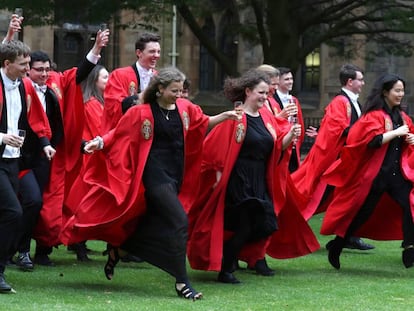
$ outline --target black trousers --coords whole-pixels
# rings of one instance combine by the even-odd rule
[[[42,193],[38,181],[35,176],[34,172],[31,170],[21,178],[19,182],[19,195],[23,211],[22,224],[19,231],[18,248],[17,250],[20,252],[30,252],[30,244],[32,236],[33,231],[37,223],[39,216],[40,211],[43,203],[42,198]]]
[[[379,174],[374,180],[370,191],[363,205],[351,223],[344,238],[349,237],[369,219],[382,195],[382,194],[387,193],[401,206],[403,212],[402,219],[402,226],[404,245],[414,245],[414,223],[413,223],[409,197],[412,187],[411,182],[404,179],[400,172],[394,175],[392,174],[386,176]]]
[[[51,165],[49,160],[43,155],[42,155],[32,169],[37,181],[39,189],[40,189],[41,195],[43,198],[43,193],[50,179],[50,167]],[[52,247],[46,246],[41,244],[40,245],[38,241],[36,241],[36,255],[48,255],[52,253]]]
[[[7,159],[1,158],[0,161],[0,273],[4,272],[4,269],[8,258],[16,252],[16,246],[18,234],[22,219],[23,211],[17,196],[18,188],[18,174],[19,170],[18,159]]]
[[[121,245],[121,249],[125,250],[141,258],[151,264],[160,268],[175,277],[177,283],[186,283],[188,280],[186,268],[186,251],[188,236],[188,218],[178,197],[176,186],[172,184],[162,184],[146,190],[145,194],[147,206],[147,212],[139,223],[135,232]]]

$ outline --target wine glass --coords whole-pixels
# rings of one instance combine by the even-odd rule
[[[243,102],[241,101],[236,101],[233,103],[234,107],[234,111],[235,109],[237,116],[238,114],[238,121],[241,121],[242,120],[243,108],[241,107],[243,104]]]

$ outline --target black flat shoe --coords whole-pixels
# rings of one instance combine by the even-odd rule
[[[3,273],[0,273],[0,293],[7,293],[11,292],[12,288],[6,281]]]
[[[34,259],[34,263],[38,265],[39,265],[47,266],[52,267],[56,265],[52,262],[47,254],[35,254]]]
[[[29,272],[33,271],[34,267],[34,265],[32,261],[28,252],[23,252],[18,254],[16,261],[16,265],[20,270],[25,271],[29,271]]]
[[[220,282],[230,284],[239,284],[241,283],[232,273],[228,272],[220,272],[218,276],[218,282]]]
[[[140,263],[144,262],[144,260],[137,256],[130,254],[128,254],[120,258],[121,261],[126,263],[131,262]]]
[[[370,250],[375,248],[376,247],[363,241],[361,238],[357,237],[350,237],[346,242],[344,248],[352,249],[365,250]]]
[[[116,266],[120,259],[118,251],[118,248],[113,248],[115,247],[110,246],[108,250],[108,258],[106,263],[104,267],[104,271],[105,275],[108,280],[112,280],[114,273],[115,266]]]
[[[335,238],[335,239],[331,241],[331,244],[329,248],[328,255],[328,260],[331,265],[336,269],[340,270],[340,261],[339,259],[345,243],[345,239],[338,237]]]
[[[77,260],[81,262],[87,262],[92,260],[88,257],[88,251],[86,245],[86,243],[78,243],[74,245],[71,246],[73,247],[75,252],[76,252]]]
[[[202,298],[203,296],[204,295],[200,292],[197,292],[191,285],[187,283],[180,289],[177,288],[177,285],[180,283],[176,283],[175,289],[178,296],[186,299],[191,299],[194,301]]]
[[[405,267],[408,268],[412,267],[414,263],[414,245],[409,245],[403,250],[402,255],[402,260]]]
[[[264,276],[273,276],[275,275],[275,271],[268,266],[265,258],[264,258],[257,261],[253,269],[254,270],[255,270],[257,274]]]

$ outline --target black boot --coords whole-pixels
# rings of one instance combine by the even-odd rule
[[[340,256],[345,244],[345,239],[341,237],[337,236],[332,242],[330,248],[329,247],[328,258],[329,262],[334,268],[339,270],[340,268],[340,259],[339,261]]]

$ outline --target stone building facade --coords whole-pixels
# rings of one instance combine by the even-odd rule
[[[295,93],[301,102],[304,110],[304,115],[309,118],[320,118],[326,105],[339,89],[338,72],[341,65],[348,62],[352,62],[364,68],[366,84],[361,99],[362,103],[374,81],[380,74],[387,71],[397,73],[405,78],[407,83],[405,100],[409,111],[414,112],[414,98],[412,92],[414,84],[414,73],[411,69],[414,65],[414,57],[402,57],[386,55],[367,61],[362,57],[355,59],[346,59],[337,55],[333,49],[326,45],[322,45],[315,55],[309,57],[313,71],[313,89],[303,87],[308,82],[309,66],[303,64],[301,69],[295,74]],[[232,106],[221,95],[221,87],[224,75],[212,58],[200,44],[197,39],[179,16],[175,15],[175,18],[162,20],[155,26],[162,38],[162,55],[157,67],[175,65],[187,75],[191,81],[191,93],[194,101],[202,106],[207,113],[215,113]],[[93,43],[93,38],[100,25],[92,25],[84,26],[77,24],[66,23],[60,26],[26,27],[21,35],[24,41],[34,50],[43,50],[49,54],[56,63],[58,70],[63,70],[76,65]],[[224,13],[203,22],[203,28],[211,37],[215,39],[219,48],[232,56],[235,65],[240,73],[262,63],[261,49],[257,46],[253,46],[239,38],[231,37],[225,29],[231,18]],[[134,47],[136,38],[145,29],[139,28],[132,28],[120,29],[109,23],[111,31],[110,43],[103,53],[102,63],[110,70],[118,67],[130,65],[136,60]],[[122,24],[132,23],[140,18],[132,11],[122,11],[119,16]],[[4,35],[7,29],[10,13],[5,11],[0,11],[0,35]],[[346,40],[345,44],[350,48],[360,48],[359,55],[364,55],[363,47],[359,47],[360,38],[356,36]]]

